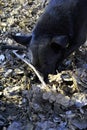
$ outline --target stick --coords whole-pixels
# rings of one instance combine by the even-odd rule
[[[2,45],[1,47],[0,45],[0,49],[3,50],[7,49],[12,50],[27,50],[27,48],[23,47],[16,46],[8,45]]]
[[[42,83],[44,87],[46,87],[47,90],[47,86],[45,82],[38,72],[33,65],[31,65],[28,61],[24,59],[18,54],[17,54],[15,50],[11,51],[20,59],[30,67],[32,68],[32,69],[35,73],[39,79],[41,83]]]

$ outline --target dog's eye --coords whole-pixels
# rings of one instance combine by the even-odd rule
[[[61,48],[62,50],[61,46],[54,43],[53,44],[52,42],[51,47],[56,54]]]

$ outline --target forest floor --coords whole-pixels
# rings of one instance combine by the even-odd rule
[[[14,51],[8,49],[4,50],[0,50],[0,130],[87,130],[87,43],[82,46],[68,58],[64,61],[63,66],[64,70],[60,72],[57,71],[57,75],[49,75],[49,83],[44,87],[41,83],[37,81],[36,75],[32,69],[25,63],[14,54]],[[0,3],[0,46],[5,45],[17,45],[17,43],[8,37],[10,33],[19,33],[26,34],[31,32],[36,22],[44,11],[44,7],[42,5],[42,1],[40,0],[1,0]],[[20,51],[19,55],[23,58],[27,57],[28,52],[24,51]]]

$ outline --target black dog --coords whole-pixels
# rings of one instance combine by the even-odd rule
[[[24,45],[30,48],[32,52],[33,56],[33,60],[32,62],[35,67],[41,72],[42,72],[44,76],[46,76],[50,73],[54,73],[56,68],[56,65],[59,63],[68,56],[74,51],[81,45],[86,41],[87,27],[87,0],[50,0],[50,1],[45,10],[45,11],[40,18],[34,28],[30,36],[12,36],[14,40],[15,40],[19,43]]]

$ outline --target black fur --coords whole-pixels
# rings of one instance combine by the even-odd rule
[[[37,67],[39,71],[40,71],[46,76],[50,73],[54,73],[56,68],[56,65],[65,58],[78,48],[81,45],[86,41],[87,27],[87,0],[50,0],[50,1],[45,10],[45,11],[40,18],[34,28],[32,32],[32,37],[29,45],[29,40],[28,43],[33,55],[33,59],[32,63],[33,63],[35,67]],[[19,41],[17,40],[16,40],[17,42]],[[20,41],[19,42],[20,44]]]

